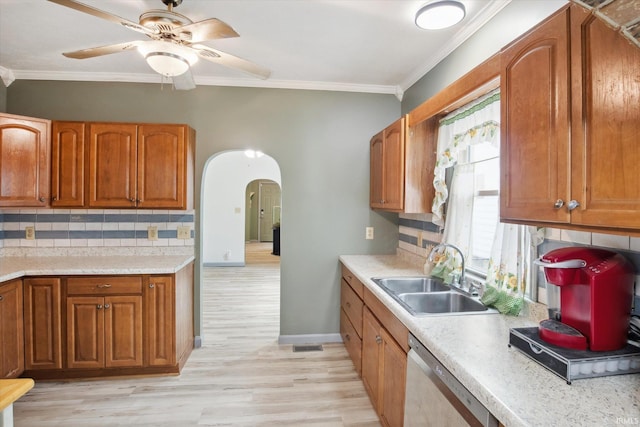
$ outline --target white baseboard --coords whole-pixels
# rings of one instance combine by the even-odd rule
[[[204,262],[202,267],[243,267],[246,265],[245,262]]]
[[[341,336],[338,332],[333,334],[315,334],[293,335],[280,335],[278,339],[278,344],[312,344],[335,343],[342,343],[343,341]]]

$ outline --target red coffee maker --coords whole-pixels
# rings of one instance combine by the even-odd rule
[[[621,349],[626,346],[633,295],[634,270],[631,264],[621,255],[607,250],[581,247],[567,247],[548,252],[535,262],[543,266],[546,279],[549,284],[559,287],[560,293],[559,318],[545,320],[540,323],[539,336],[544,341],[562,347],[580,350],[609,351]]]

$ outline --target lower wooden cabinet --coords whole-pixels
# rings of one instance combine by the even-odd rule
[[[341,285],[341,334],[347,350],[362,378],[364,386],[383,425],[389,427],[399,427],[403,426],[406,376],[406,361],[408,349],[408,330],[380,301],[375,295],[371,292],[347,269],[343,265]]]
[[[63,365],[62,354],[62,289],[60,278],[43,277],[45,278],[24,278],[24,314],[25,336],[25,370],[44,369],[62,369]]]
[[[20,358],[25,361],[25,375],[38,379],[73,378],[149,374],[174,374],[180,372],[192,350],[194,342],[193,315],[193,262],[175,274],[160,275],[41,277],[24,279],[25,355]]]
[[[67,316],[67,368],[92,368],[139,367],[143,366],[142,349],[142,296],[131,296],[117,296],[101,297],[97,296],[83,297],[68,297],[66,310]]]
[[[0,378],[16,378],[24,371],[24,343],[23,320],[23,299],[22,280],[18,279],[0,284]]]

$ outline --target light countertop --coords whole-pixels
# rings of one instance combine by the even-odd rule
[[[20,278],[24,276],[101,275],[157,274],[172,274],[177,272],[194,260],[194,256],[180,255],[136,256],[36,256],[22,257],[0,257],[0,282]]]
[[[509,329],[513,327],[537,326],[537,320],[531,317],[521,316],[516,317],[492,314],[449,316],[413,317],[385,292],[370,280],[371,277],[402,275],[422,275],[422,272],[396,256],[344,255],[339,260],[400,319],[405,325],[457,379],[482,402],[495,417],[507,427],[532,426],[612,426],[640,423],[640,374],[633,374],[574,380],[571,385],[515,349],[508,347]]]

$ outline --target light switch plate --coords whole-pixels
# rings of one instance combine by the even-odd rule
[[[188,226],[178,226],[177,229],[177,238],[180,239],[186,240],[191,238],[191,228]]]

